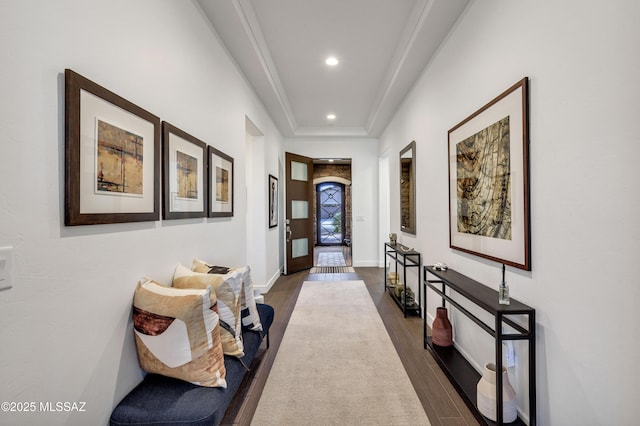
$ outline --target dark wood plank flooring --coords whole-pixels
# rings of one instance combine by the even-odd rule
[[[263,344],[252,366],[223,419],[222,425],[249,425],[256,408],[285,331],[303,282],[315,280],[363,280],[366,284],[419,398],[432,425],[475,425],[479,424],[436,363],[429,351],[423,348],[423,324],[420,318],[404,318],[401,311],[389,295],[384,293],[384,270],[380,268],[355,268],[356,273],[340,274],[311,274],[303,272],[280,277],[266,296],[264,301],[275,308],[275,319],[270,331],[270,348],[266,350],[266,343]]]

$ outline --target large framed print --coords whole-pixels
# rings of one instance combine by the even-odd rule
[[[450,247],[465,252],[525,270],[531,270],[530,257],[530,218],[529,214],[528,105],[528,78],[525,77],[480,109],[448,131],[450,242]]]
[[[65,226],[147,221],[159,220],[159,189],[161,121],[158,117],[73,71],[65,69]]]
[[[274,176],[269,174],[268,179],[269,214],[269,228],[273,228],[278,226],[278,214],[279,216],[278,208],[278,179]]]
[[[205,171],[207,167],[207,145],[202,141],[169,123],[162,121],[163,145],[163,219],[177,219],[207,217],[207,208],[208,184]]]
[[[209,204],[208,217],[233,217],[233,212],[234,195],[233,184],[234,174],[233,169],[234,159],[209,145],[208,150],[209,182]]]

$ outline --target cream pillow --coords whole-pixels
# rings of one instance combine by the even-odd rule
[[[211,286],[213,296],[217,301],[217,309],[220,319],[220,334],[222,342],[222,347],[224,354],[239,357],[244,356],[241,323],[241,308],[242,276],[239,271],[232,271],[225,275],[204,274],[195,272],[180,264],[176,268],[173,280],[172,286],[176,288],[189,289],[204,289]]]
[[[216,274],[215,270],[220,270],[222,273],[225,268],[230,272],[233,271],[240,271],[242,275],[242,282],[243,286],[241,303],[243,309],[248,308],[248,315],[242,319],[242,324],[251,330],[256,331],[262,331],[262,327],[255,300],[254,292],[250,267],[246,266],[241,268],[227,268],[216,266],[211,266],[207,263],[198,259],[194,259],[192,263],[192,270],[196,272],[212,274]]]
[[[138,283],[134,296],[133,307],[134,334],[141,368],[150,373],[155,373],[184,380],[201,386],[226,388],[226,373],[220,337],[219,316],[211,307],[211,289],[181,289],[166,287],[147,279]]]

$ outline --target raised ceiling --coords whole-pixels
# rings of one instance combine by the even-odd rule
[[[197,0],[223,43],[285,137],[377,137],[386,126],[405,96],[464,10],[469,0]],[[340,63],[332,68],[324,62],[330,56],[336,57]],[[328,120],[327,114],[335,114],[335,120]]]

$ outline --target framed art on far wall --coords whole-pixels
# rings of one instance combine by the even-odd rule
[[[73,71],[65,69],[65,225],[70,226],[159,220],[160,134],[161,122],[158,117]]]
[[[234,162],[233,158],[210,146],[208,148],[209,202],[208,217],[232,217],[234,212],[233,208],[234,198],[234,174],[233,170]]]
[[[171,124],[163,121],[162,125],[163,143],[163,219],[177,219],[207,217],[207,208],[208,184],[205,172],[207,165],[207,147],[205,143]]]
[[[268,187],[269,207],[269,228],[273,228],[278,226],[278,181],[275,176],[269,175]]]
[[[528,123],[528,78],[525,77],[480,109],[448,131],[450,240],[450,247],[465,252],[525,270],[531,270],[530,255],[529,174],[528,150],[529,146]]]

